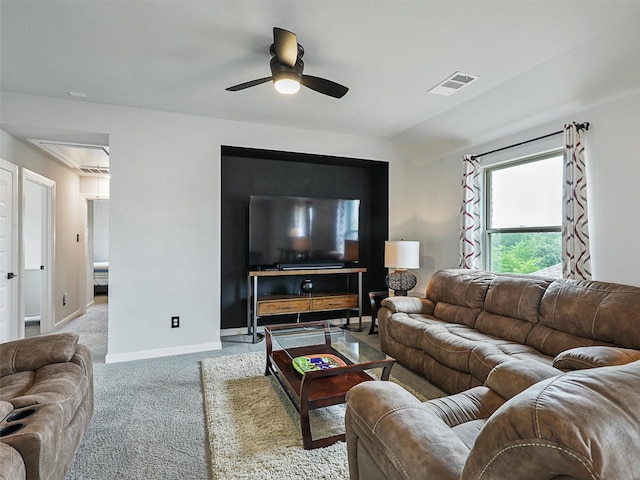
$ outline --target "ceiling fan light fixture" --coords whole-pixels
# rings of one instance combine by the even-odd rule
[[[303,74],[304,64],[302,58],[304,51],[303,47],[297,43],[297,38],[294,33],[274,26],[274,43],[268,48],[272,58],[269,63],[272,76],[253,80],[232,86],[224,90],[236,92],[272,81],[277,92],[287,95],[294,94],[299,91],[301,85],[321,94],[336,98],[342,98],[347,92],[349,88],[324,78]]]
[[[293,94],[299,91],[300,87],[300,76],[293,72],[281,71],[283,72],[278,72],[273,75],[274,86],[277,91],[282,94]]]

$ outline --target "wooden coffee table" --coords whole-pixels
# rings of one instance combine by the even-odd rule
[[[344,403],[346,394],[350,388],[362,382],[376,380],[366,372],[371,369],[382,368],[380,380],[388,380],[390,372],[396,360],[359,341],[352,335],[337,327],[332,327],[328,321],[288,324],[265,326],[265,335],[267,352],[265,375],[274,375],[299,413],[304,449],[311,449],[328,446],[336,442],[345,440],[345,433],[313,440],[309,419],[309,411],[315,409]],[[292,361],[296,357],[317,354],[333,355],[344,361],[345,365],[325,370],[316,370],[301,374],[294,367]]]

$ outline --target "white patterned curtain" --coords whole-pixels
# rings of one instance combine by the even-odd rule
[[[562,240],[562,256],[563,278],[591,280],[587,200],[587,184],[583,137],[582,130],[573,122],[564,126],[564,144],[563,205]]]
[[[460,253],[460,268],[471,269],[482,269],[481,254],[481,237],[482,231],[480,214],[481,210],[480,169],[480,160],[470,155],[463,156],[464,170],[462,180],[462,186],[463,196],[461,208]]]

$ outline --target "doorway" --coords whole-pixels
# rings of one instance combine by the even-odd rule
[[[24,331],[24,336],[29,337],[45,333],[51,333],[54,329],[52,297],[53,244],[54,219],[53,212],[55,182],[27,169],[23,169],[22,184],[23,213],[22,218],[22,296]]]
[[[91,278],[88,284],[92,290],[88,293],[88,297],[93,296],[94,303],[108,303],[109,277],[109,198],[97,198],[95,199],[87,199],[87,228],[88,232],[87,239],[87,264],[89,268],[88,274]]]
[[[19,283],[15,273],[18,267],[18,235],[15,226],[18,216],[18,169],[17,165],[0,158],[0,342],[4,342],[12,339],[19,338],[22,334],[20,327],[18,301]]]

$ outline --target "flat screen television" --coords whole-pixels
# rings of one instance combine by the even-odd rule
[[[359,217],[360,199],[340,199],[252,195],[250,199],[249,212],[249,263],[252,268],[300,269],[305,268],[322,268],[352,266],[359,263]]]

